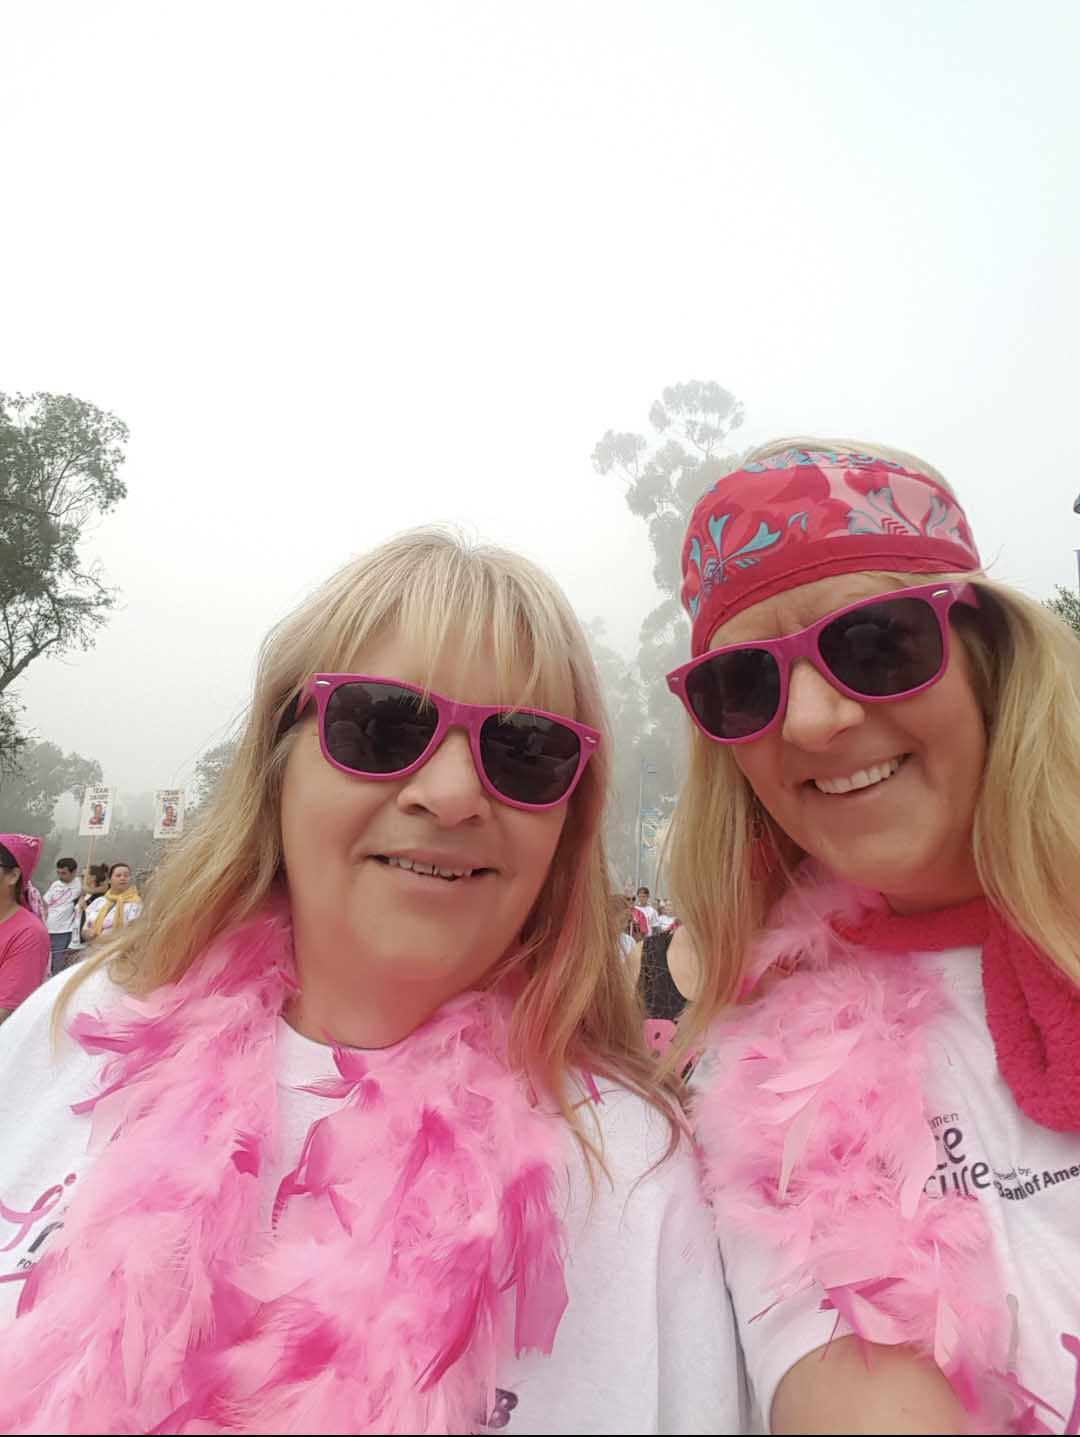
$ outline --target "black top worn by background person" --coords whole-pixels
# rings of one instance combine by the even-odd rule
[[[676,927],[665,932],[653,934],[643,940],[639,982],[639,990],[646,1014],[650,1018],[677,1021],[686,1006],[687,1001],[676,985],[668,968],[667,955]]]

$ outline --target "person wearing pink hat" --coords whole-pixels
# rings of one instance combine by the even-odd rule
[[[1080,1204],[1080,649],[1073,633],[1039,603],[985,573],[966,515],[949,483],[923,459],[881,446],[842,440],[787,439],[754,451],[703,495],[692,514],[683,550],[683,600],[691,621],[691,658],[667,678],[692,720],[690,757],[670,836],[671,884],[696,957],[696,983],[675,1052],[704,1045],[695,1117],[760,1429],[776,1432],[1080,1432],[1080,1309],[1076,1299]],[[1016,473],[1018,517],[1034,473]]]
[[[0,1024],[44,981],[48,969],[50,948],[48,932],[35,907],[36,890],[32,888],[31,877],[40,855],[41,839],[15,834],[0,834]]]

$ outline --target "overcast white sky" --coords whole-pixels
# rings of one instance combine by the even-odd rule
[[[1076,415],[1080,360],[1080,6],[1073,0],[994,1],[545,0],[541,3],[76,3],[0,3],[2,179],[0,389],[69,391],[116,412],[131,426],[126,502],[88,540],[124,600],[93,652],[37,662],[20,692],[37,734],[101,760],[107,780],[133,791],[180,783],[245,703],[256,644],[270,624],[348,556],[413,523],[448,519],[540,559],[628,654],[654,597],[645,529],[627,513],[618,484],[594,475],[588,455],[604,428],[645,428],[648,405],[666,383],[715,378],[747,404],[741,444],[792,432],[853,434],[915,450],[941,467],[958,487],[995,572],[1039,596],[1075,579],[1080,443]]]

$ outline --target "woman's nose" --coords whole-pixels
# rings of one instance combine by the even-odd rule
[[[441,826],[452,827],[490,812],[490,799],[477,771],[467,735],[460,730],[451,730],[425,764],[403,783],[398,795],[398,804],[410,811],[429,813]]]
[[[838,734],[863,722],[866,708],[836,688],[807,659],[800,659],[793,665],[789,680],[786,710],[782,730],[784,740],[811,752],[826,749]]]

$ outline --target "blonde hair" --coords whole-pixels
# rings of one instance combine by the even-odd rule
[[[970,661],[972,680],[988,733],[987,757],[974,813],[972,846],[980,883],[989,900],[1072,981],[1080,984],[1080,887],[1075,880],[1080,868],[1080,644],[1070,629],[1044,606],[980,572],[944,577],[972,581],[979,595],[980,609],[955,607],[952,622]],[[699,989],[680,1031],[679,1053],[691,1047],[717,1012],[737,999],[748,952],[771,907],[791,885],[802,853],[759,806],[727,747],[712,743],[690,724],[688,765],[669,834],[671,885],[699,960]],[[944,482],[935,469],[913,455],[861,441],[799,438],[778,441],[749,452],[744,463],[793,447],[853,450],[883,457]],[[772,874],[753,874],[754,841],[757,836],[774,845],[779,861]],[[911,583],[912,576],[898,573],[883,576],[899,584]]]
[[[472,546],[451,531],[424,529],[403,534],[344,567],[272,631],[262,646],[250,709],[232,761],[205,812],[156,872],[143,918],[83,965],[63,993],[64,1002],[93,971],[108,963],[113,980],[141,995],[179,978],[214,938],[264,906],[281,872],[280,798],[283,772],[297,730],[280,731],[308,677],[315,672],[349,672],[364,648],[389,633],[407,633],[431,672],[450,653],[464,665],[480,653],[489,657],[500,687],[489,702],[544,708],[606,731],[596,671],[579,623],[555,583],[530,562],[501,548]],[[671,1124],[671,1143],[677,1141],[677,1104],[642,1045],[641,1022],[621,966],[601,827],[611,764],[606,741],[591,760],[574,794],[549,873],[522,935],[521,949],[498,963],[486,981],[494,985],[514,964],[522,983],[512,1022],[512,1061],[553,1099],[588,1150],[592,1146],[580,1123],[571,1073],[594,1073],[626,1085],[660,1110]],[[526,673],[523,688],[511,677]]]

